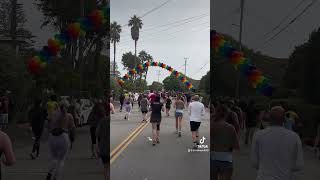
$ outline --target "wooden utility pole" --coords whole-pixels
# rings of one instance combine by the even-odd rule
[[[244,0],[241,0],[240,5],[241,12],[240,17],[240,22],[239,39],[239,51],[242,52],[242,35],[243,25],[243,21],[244,5]],[[240,94],[240,72],[238,71],[237,70],[236,86],[235,98],[239,98]]]

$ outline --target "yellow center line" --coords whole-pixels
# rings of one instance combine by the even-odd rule
[[[123,141],[111,152],[110,157],[112,157],[116,151],[117,152],[123,145],[124,144],[139,130],[144,124],[140,124],[130,135],[129,133],[129,136]]]
[[[140,129],[135,133],[132,134],[134,134],[130,139],[129,138],[126,139],[129,139],[124,145],[122,146],[120,146],[120,150],[116,151],[116,152],[112,157],[111,155],[110,165],[115,161],[118,156],[122,153],[133,140],[140,134],[149,123],[149,120],[148,122],[143,124],[141,128],[140,127],[136,129]],[[117,149],[119,147],[118,145]]]

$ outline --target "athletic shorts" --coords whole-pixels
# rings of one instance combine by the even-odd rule
[[[192,131],[197,131],[199,129],[201,122],[190,121],[191,132]]]
[[[145,114],[148,113],[148,110],[141,110],[141,112]]]
[[[179,112],[176,112],[175,115],[176,118],[181,117],[183,117],[183,113]]]
[[[232,171],[233,169],[233,163],[231,162],[223,161],[211,160],[211,165],[210,163],[211,171],[211,172],[216,174],[218,173],[222,173],[228,171]]]

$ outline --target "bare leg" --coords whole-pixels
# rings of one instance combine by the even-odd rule
[[[179,120],[179,117],[176,117],[176,134],[178,131],[178,126],[179,122],[178,124]]]

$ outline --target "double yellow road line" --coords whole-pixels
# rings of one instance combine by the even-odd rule
[[[149,123],[149,121],[146,122],[148,123],[144,123],[138,126],[127,138],[123,141],[111,152],[110,157],[110,166],[117,158],[127,147],[141,132]]]

